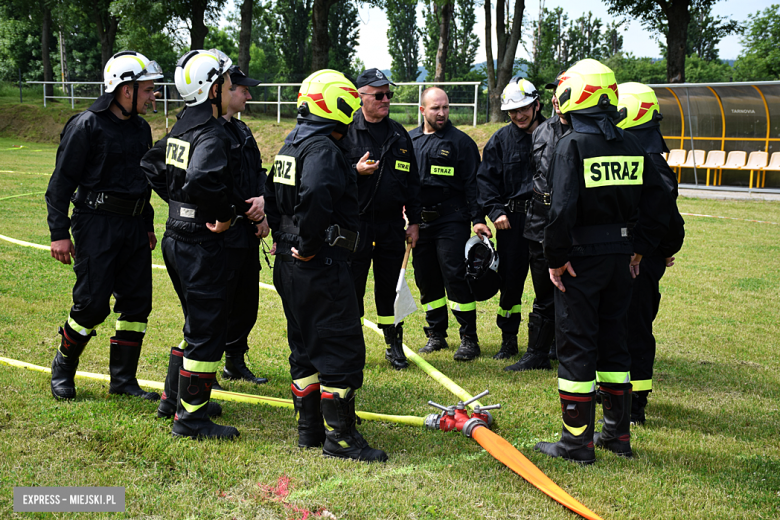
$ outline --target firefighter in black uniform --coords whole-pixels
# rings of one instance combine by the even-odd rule
[[[409,365],[403,350],[403,321],[395,325],[394,316],[395,290],[404,255],[404,243],[408,240],[415,247],[419,234],[420,212],[420,182],[411,139],[402,125],[389,118],[389,106],[393,93],[388,90],[391,83],[380,70],[374,68],[367,70],[357,78],[356,84],[361,100],[361,108],[356,112],[344,145],[350,165],[358,174],[357,180],[360,208],[360,245],[350,261],[361,317],[364,313],[363,302],[369,269],[373,259],[374,287],[378,327],[382,329],[387,347],[385,357],[396,370],[404,369]],[[409,225],[404,232],[404,205]]]
[[[501,347],[493,359],[508,359],[518,354],[517,334],[521,320],[521,301],[529,263],[528,241],[522,235],[525,222],[526,207],[531,198],[532,184],[531,135],[543,119],[538,92],[532,83],[520,77],[514,77],[501,94],[501,109],[508,112],[511,121],[492,136],[483,150],[482,162],[477,173],[479,200],[483,210],[495,225],[498,254],[500,259],[498,270],[501,280],[499,308],[496,323],[502,333]],[[531,339],[534,335],[536,323],[529,320],[529,352],[532,348]],[[490,230],[486,230],[486,235],[491,236]]]
[[[164,261],[184,314],[183,342],[171,351],[163,398],[158,409],[158,417],[169,417],[175,413],[172,435],[194,438],[234,438],[240,434],[236,428],[214,424],[209,418],[221,414],[221,407],[209,401],[217,369],[225,348],[227,332],[227,255],[223,233],[228,229],[235,214],[235,208],[231,203],[233,192],[230,158],[231,140],[217,118],[227,111],[231,98],[229,69],[232,61],[218,50],[192,50],[179,59],[174,76],[176,87],[185,103],[185,109],[169,134],[155,145],[144,158],[142,165],[153,189],[170,207],[162,246]]]
[[[140,166],[141,159],[152,145],[151,128],[138,114],[144,114],[153,97],[154,80],[162,78],[162,71],[156,63],[133,51],[124,51],[113,56],[106,65],[104,73],[105,93],[89,109],[71,118],[63,129],[55,167],[46,193],[52,257],[65,264],[75,260],[76,283],[73,290],[73,304],[67,322],[58,330],[62,337],[60,346],[52,364],[51,392],[56,399],[70,399],[76,396],[74,380],[80,357],[95,329],[110,314],[110,296],[115,295],[114,311],[120,314],[116,326],[116,335],[110,339],[110,393],[136,396],[151,400],[159,399],[159,394],[142,390],[137,383],[136,372],[152,301],[151,253],[157,242],[153,228],[153,210],[149,204],[150,190]],[[71,199],[75,207],[71,220],[67,217]],[[72,231],[76,247],[70,238],[69,227]]]
[[[470,236],[469,221],[473,222],[475,232],[481,235],[487,233],[484,217],[477,199],[476,173],[480,163],[478,147],[470,137],[453,126],[449,119],[449,102],[447,94],[436,86],[423,91],[420,110],[423,115],[424,124],[410,132],[421,180],[421,201],[422,205],[420,235],[413,257],[415,280],[421,294],[421,302],[426,310],[427,327],[425,331],[429,341],[418,352],[429,353],[448,347],[446,340],[448,319],[447,299],[460,326],[461,345],[453,357],[458,361],[472,360],[480,355],[476,323],[476,303],[466,280],[466,266],[464,260],[465,245]]]
[[[626,457],[632,456],[629,427],[631,402],[630,359],[626,342],[626,323],[631,294],[631,278],[643,255],[652,252],[666,231],[669,216],[671,199],[665,190],[660,175],[638,141],[615,126],[614,119],[617,115],[617,86],[612,71],[597,61],[586,59],[574,64],[561,79],[556,92],[561,110],[572,123],[572,131],[558,142],[550,167],[552,204],[549,223],[545,229],[544,250],[552,281],[560,290],[555,292],[556,336],[559,361],[558,384],[564,429],[557,443],[539,442],[534,448],[548,455],[587,464],[595,462],[594,444]],[[601,432],[594,435],[596,387],[598,383],[604,411],[604,425]],[[639,220],[631,243],[630,224],[638,212]]]
[[[550,280],[548,266],[544,258],[542,243],[544,236],[544,228],[547,224],[550,201],[548,178],[549,166],[557,143],[570,129],[568,122],[561,114],[555,94],[553,93],[552,102],[555,113],[537,127],[532,137],[534,173],[533,178],[533,195],[528,207],[523,235],[529,242],[529,261],[535,295],[533,303],[533,309],[529,316],[529,335],[528,350],[518,363],[505,368],[507,370],[552,369],[549,359],[557,359],[555,344],[554,312],[554,295],[555,287]],[[554,91],[562,74],[560,72],[555,82],[547,84],[546,88]]]
[[[684,221],[677,208],[676,201],[678,193],[677,178],[661,154],[669,151],[660,132],[661,113],[657,98],[652,88],[639,83],[624,83],[619,86],[619,110],[623,118],[617,125],[637,137],[662,176],[664,183],[674,202],[671,213],[668,232],[654,251],[642,258],[641,274],[634,279],[627,331],[627,341],[631,358],[631,369],[632,397],[631,424],[644,424],[647,399],[652,389],[652,378],[656,347],[652,324],[658,312],[661,296],[658,285],[667,267],[674,265],[674,255],[681,249],[684,238]]]
[[[270,230],[265,220],[263,190],[267,176],[262,164],[259,148],[248,126],[233,115],[245,111],[246,102],[252,98],[248,87],[259,85],[259,81],[247,77],[235,64],[230,70],[232,89],[230,105],[222,120],[224,127],[231,140],[231,162],[233,169],[233,201],[237,215],[243,216],[224,234],[228,257],[228,326],[223,377],[229,380],[241,379],[257,384],[267,383],[269,379],[255,376],[246,365],[244,355],[249,349],[248,337],[257,320],[259,297],[259,272],[261,267],[258,254],[259,238],[267,236]]]
[[[357,176],[348,163],[341,145],[355,112],[359,107],[359,96],[353,84],[338,71],[320,70],[305,79],[299,92],[297,124],[276,157],[265,188],[267,218],[273,232],[276,261],[274,267],[274,284],[281,298],[286,318],[293,400],[298,423],[299,447],[323,447],[323,455],[369,461],[387,461],[385,451],[373,449],[356,429],[355,392],[362,386],[365,348],[357,299],[348,263],[349,255],[357,249],[359,224]]]

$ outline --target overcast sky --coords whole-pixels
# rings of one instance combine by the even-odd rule
[[[376,8],[363,7],[359,9],[361,19],[359,44],[357,49],[358,57],[369,67],[389,69],[391,65],[391,58],[388,52],[387,27],[387,19],[383,11]],[[624,27],[624,50],[640,57],[660,57],[660,49],[656,41],[642,27],[638,22],[632,22]],[[772,0],[724,0],[714,5],[713,14],[728,17],[743,22],[751,15],[772,5]],[[575,19],[589,11],[606,23],[613,20],[602,2],[590,0],[546,0],[543,5],[548,9],[561,6],[571,19]],[[719,48],[721,59],[733,59],[738,56],[742,48],[739,42],[739,36],[730,36],[721,41]],[[484,9],[478,6],[475,32],[481,41],[476,59],[477,63],[487,61],[484,46]],[[524,19],[538,19],[539,11],[539,0],[527,0]],[[527,52],[519,45],[517,57],[527,58]],[[418,23],[422,23],[421,7],[418,7]],[[494,35],[494,58],[496,52]]]

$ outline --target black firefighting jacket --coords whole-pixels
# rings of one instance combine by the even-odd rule
[[[145,176],[140,167],[141,160],[152,144],[151,128],[146,121],[137,115],[123,122],[109,111],[114,95],[107,93],[100,97],[85,111],[70,118],[63,129],[56,157],[56,164],[45,195],[48,211],[48,223],[52,241],[70,238],[70,219],[68,215],[69,205],[76,189],[84,190],[111,195],[128,200],[146,199],[142,214],[148,232],[153,231],[153,209],[148,203],[151,192]],[[74,203],[80,211],[107,214],[98,210],[93,210],[81,203]]]
[[[479,196],[479,202],[484,212],[493,222],[507,212],[506,204],[513,200],[527,200],[531,198],[533,169],[531,160],[532,142],[531,135],[520,129],[511,122],[494,133],[483,150],[482,161],[477,174],[477,181]]]
[[[325,244],[326,230],[333,224],[354,232],[359,228],[358,194],[356,174],[345,158],[344,151],[330,135],[330,130],[309,132],[307,127],[313,127],[306,122],[299,121],[298,125],[289,136],[275,158],[273,167],[267,179],[265,190],[265,209],[275,242],[297,245],[299,256],[315,256]],[[295,229],[290,229],[288,218]]]
[[[227,222],[235,215],[232,203],[233,183],[231,174],[230,151],[231,141],[223,127],[212,114],[212,104],[207,102],[193,107],[188,107],[166,137],[156,143],[143,159],[141,165],[154,191],[167,203],[176,202],[196,206],[196,214],[199,220]],[[209,231],[204,222],[181,220],[168,217],[165,235],[187,242],[197,242],[222,238],[220,234]]]
[[[549,223],[545,229],[544,242],[544,254],[550,267],[562,267],[571,257],[610,254],[649,254],[655,249],[667,230],[670,214],[671,198],[664,187],[661,176],[637,139],[603,119],[599,125],[609,125],[614,137],[610,140],[594,125],[587,127],[575,124],[572,131],[558,142],[550,167],[551,206]],[[595,241],[586,236],[597,236],[607,227],[611,237]],[[638,216],[639,220],[632,237],[625,231]]]
[[[448,121],[444,128],[432,134],[424,134],[422,126],[414,129],[410,133],[418,166],[421,183],[421,201],[423,208],[431,208],[445,202],[459,199],[465,202],[468,212],[466,216],[475,224],[485,222],[483,213],[478,201],[476,174],[480,164],[480,157],[477,145],[469,136],[456,128]]]
[[[262,161],[259,148],[248,126],[240,120],[233,118],[228,122],[223,117],[217,120],[222,124],[231,140],[231,161],[233,180],[233,192],[232,203],[235,207],[237,216],[243,216],[225,234],[225,246],[231,248],[250,248],[259,246],[259,240],[255,235],[258,227],[243,215],[250,209],[250,204],[244,201],[254,197],[263,196],[264,186],[267,178],[266,171],[262,166]]]
[[[528,209],[523,235],[527,239],[542,243],[544,237],[544,227],[548,224],[549,209],[550,205],[548,181],[548,171],[557,142],[570,131],[571,127],[563,124],[556,113],[551,118],[544,121],[534,130],[532,138],[533,186],[534,195]]]
[[[668,165],[667,161],[663,157],[660,153],[648,153],[649,156],[660,173],[667,191],[672,196],[672,201],[668,231],[664,236],[656,249],[650,256],[659,256],[665,258],[669,258],[678,252],[682,247],[685,235],[684,226],[685,222],[679,211],[676,202],[679,193],[678,189],[677,176]]]
[[[343,145],[351,168],[356,174],[361,218],[365,220],[392,220],[401,217],[404,206],[409,224],[419,224],[421,207],[420,198],[420,178],[411,138],[402,125],[387,117],[384,121],[389,127],[385,141],[380,147],[370,135],[362,108],[356,111]],[[371,175],[358,175],[356,169],[357,163],[366,152],[370,153],[370,159],[379,162],[379,168]]]

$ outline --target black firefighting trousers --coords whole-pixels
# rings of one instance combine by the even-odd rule
[[[366,349],[361,326],[357,299],[347,259],[350,252],[342,248],[325,246],[308,262],[297,260],[290,255],[290,244],[278,243],[273,276],[275,286],[281,298],[287,322],[287,332],[290,351],[290,372],[293,380],[303,379],[318,373],[321,384],[329,387],[358,389],[362,386]]]
[[[555,319],[554,298],[554,294],[557,290],[550,279],[549,272],[549,267],[544,256],[543,251],[542,243],[529,240],[529,259],[530,269],[535,295],[532,314],[538,315],[545,320],[553,321]]]
[[[242,354],[248,350],[248,337],[257,320],[259,297],[259,281],[260,263],[257,248],[227,248],[227,305],[228,313],[227,338],[225,350],[228,353]]]
[[[501,278],[500,299],[496,322],[503,334],[516,336],[521,322],[521,303],[525,282],[529,268],[529,241],[523,237],[523,230],[525,223],[525,213],[507,213],[511,229],[496,230],[497,251],[499,256],[498,272]]]
[[[359,248],[352,256],[350,260],[353,280],[356,292],[360,316],[364,316],[364,297],[369,269],[373,259],[374,291],[374,296],[377,312],[377,323],[380,328],[385,328],[394,324],[394,303],[396,294],[395,290],[405,251],[405,237],[404,220],[400,218],[393,221],[381,221],[375,222],[361,221],[359,230],[360,238]]]
[[[460,326],[460,334],[477,339],[476,312],[476,303],[466,280],[465,246],[470,234],[469,221],[451,219],[443,222],[437,221],[420,226],[420,237],[413,253],[413,264],[416,284],[421,294],[421,302],[426,311],[426,318],[428,326],[424,328],[428,335],[435,332],[446,336],[448,322],[447,299]]]
[[[183,333],[186,344],[184,349],[185,369],[200,372],[214,372],[224,352],[227,332],[227,254],[222,237],[199,243],[189,243],[167,236],[162,239],[162,252],[169,276],[181,303],[185,320]],[[200,363],[187,368],[189,361]]]
[[[604,383],[628,383],[631,360],[626,342],[626,327],[627,313],[631,299],[631,278],[629,268],[630,255],[622,254],[605,255],[571,258],[571,265],[577,276],[563,275],[562,279],[566,292],[555,289],[556,338],[559,363],[559,390],[575,393],[588,393],[594,391],[596,381]]]
[[[75,330],[89,332],[103,322],[110,313],[110,298],[113,293],[115,299],[114,312],[120,314],[117,324],[117,338],[137,341],[141,341],[152,306],[151,251],[149,247],[149,238],[142,218],[84,212],[77,209],[73,213],[71,223],[76,256],[73,269],[76,275],[76,282],[73,289],[73,305],[70,312],[71,327]]]
[[[634,391],[641,391],[652,390],[652,382],[653,368],[656,350],[656,344],[653,332],[653,322],[658,313],[661,297],[659,289],[659,283],[666,271],[666,263],[663,257],[648,256],[643,258],[640,264],[640,273],[633,281],[633,290],[629,312],[627,335],[628,348],[631,355],[631,379]]]

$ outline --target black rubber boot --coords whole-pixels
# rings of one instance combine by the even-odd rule
[[[554,337],[554,321],[548,320],[544,320],[540,317],[532,314],[529,316],[528,331],[529,336],[527,351],[517,363],[504,368],[505,371],[522,371],[538,369],[552,369],[548,355],[550,342]]]
[[[557,346],[554,336],[552,343],[551,341],[548,357],[551,360],[556,360],[558,359],[557,354]]]
[[[646,419],[645,414],[645,408],[647,404],[650,391],[646,390],[634,392],[632,390],[631,413],[631,425],[636,425],[640,426],[645,424]]]
[[[493,359],[499,360],[512,358],[519,353],[517,338],[516,334],[512,335],[508,334],[502,334],[502,343],[499,352],[493,356]]]
[[[171,349],[169,360],[168,370],[164,385],[164,391],[161,397],[161,401],[157,410],[157,416],[160,418],[170,418],[174,416],[176,411],[178,394],[179,372],[183,365],[183,350],[175,347]],[[222,414],[222,408],[218,403],[210,401],[207,405],[207,415],[210,417],[216,417]]]
[[[95,335],[94,331],[88,336],[83,336],[77,333],[67,324],[59,328],[58,332],[62,337],[60,346],[53,360],[51,370],[51,393],[57,399],[73,399],[76,395],[74,378],[77,371],[80,356],[91,337]]]
[[[225,352],[225,364],[222,375],[225,380],[244,380],[258,385],[267,383],[269,379],[261,377],[256,377],[249,369],[246,365],[244,357],[244,352]]]
[[[477,338],[465,335],[463,335],[461,339],[461,345],[455,353],[452,359],[459,361],[470,361],[480,356],[481,352]]]
[[[152,401],[160,400],[160,394],[153,392],[147,392],[140,388],[136,376],[142,345],[142,341],[130,341],[111,337],[110,342],[110,363],[109,368],[110,378],[109,394],[128,395],[138,397]]]
[[[321,397],[321,409],[326,429],[325,433],[326,437],[323,448],[323,454],[332,457],[371,462],[384,462],[388,460],[387,454],[382,450],[371,448],[363,437],[356,429],[356,423],[357,417],[355,412],[354,391],[350,391],[344,399],[337,393],[322,392]]]
[[[385,342],[388,346],[385,353],[386,358],[396,370],[401,370],[408,367],[408,362],[405,354],[403,350],[403,324],[399,323],[397,326],[392,326],[382,329],[383,331]]]
[[[560,396],[562,411],[563,427],[560,441],[554,443],[544,442],[537,443],[534,449],[554,458],[558,457],[585,465],[594,463],[596,459],[593,438],[594,433],[595,407],[594,401],[595,393],[583,394],[577,394],[560,392]]]
[[[298,443],[299,448],[315,448],[322,447],[325,441],[325,429],[321,407],[320,384],[311,384],[307,386],[301,391],[293,382],[291,389],[293,398],[294,410],[297,421],[298,433],[299,436]]]
[[[428,332],[428,340],[425,346],[419,349],[418,353],[426,354],[448,348],[448,345],[444,335],[440,333],[434,332]]]
[[[206,373],[200,372],[192,372],[181,369],[179,373],[178,385],[179,395],[172,431],[173,436],[188,437],[194,439],[231,439],[239,437],[239,431],[234,427],[215,424],[209,418],[207,412],[212,386],[215,379],[215,372]]]
[[[604,415],[604,425],[601,432],[594,434],[594,442],[596,446],[609,450],[620,456],[629,458],[633,456],[630,444],[630,416],[632,400],[631,391],[632,385],[628,383],[601,383],[598,391],[602,397],[602,404]]]

